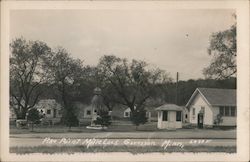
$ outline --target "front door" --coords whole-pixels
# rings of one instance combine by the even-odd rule
[[[198,113],[198,123],[197,121],[198,125],[198,128],[203,128],[204,114],[202,113]]]

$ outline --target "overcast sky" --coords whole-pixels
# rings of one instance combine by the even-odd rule
[[[180,72],[180,80],[204,78],[201,71],[204,67],[208,66],[211,58],[207,53],[207,48],[209,44],[209,37],[211,33],[227,29],[234,23],[233,10],[16,10],[11,12],[10,17],[10,37],[13,39],[22,36],[27,39],[44,41],[53,48],[59,46],[66,48],[71,53],[74,58],[79,58],[83,60],[85,64],[96,65],[100,57],[104,55],[113,54],[122,57],[144,60],[152,65],[165,70],[170,73],[175,78],[176,72]]]

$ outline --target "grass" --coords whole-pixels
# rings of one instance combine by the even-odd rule
[[[89,133],[94,132],[102,132],[102,130],[94,130],[86,129],[86,126],[76,127],[72,127],[70,131],[69,128],[65,126],[59,125],[55,125],[57,126],[36,126],[32,132],[31,129],[19,129],[14,126],[11,126],[10,129],[10,134],[19,134],[38,133],[60,133],[75,132],[77,133],[84,132],[82,133],[87,132]],[[136,131],[136,127],[134,125],[128,124],[121,125],[117,124],[119,125],[113,125],[109,126],[108,130],[105,131],[107,132],[132,132]],[[141,125],[139,126],[137,131],[162,131],[157,129],[157,124],[155,123],[147,123],[149,124]]]
[[[95,146],[87,148],[86,146],[46,146],[24,147],[10,147],[10,153],[24,154],[37,153],[53,154],[58,153],[65,153],[69,154],[80,153],[87,153],[108,152],[128,152],[134,154],[148,153],[157,152],[162,152],[162,153],[166,152],[170,153],[177,152],[189,152],[193,153],[206,152],[212,153],[213,152],[236,153],[236,146],[230,146],[226,147],[222,146],[186,146],[182,148],[175,146],[170,147],[165,150],[161,147],[153,146],[146,146],[142,147],[138,146],[128,146],[125,145],[121,146],[108,146],[104,147],[100,146]]]

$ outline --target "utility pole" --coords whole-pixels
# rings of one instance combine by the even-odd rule
[[[178,104],[178,83],[179,77],[179,73],[177,71],[176,80],[176,91],[175,102],[177,106]]]

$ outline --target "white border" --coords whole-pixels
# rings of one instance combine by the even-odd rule
[[[0,99],[1,107],[1,159],[5,161],[248,161],[249,159],[249,78],[249,29],[249,1],[210,1],[80,1],[15,1],[2,1],[1,4],[1,101]],[[215,153],[164,153],[166,154],[158,153],[142,154],[134,155],[127,153],[89,153],[69,155],[65,154],[44,155],[40,154],[18,155],[8,153],[9,149],[9,128],[8,123],[9,105],[9,54],[9,12],[14,9],[91,9],[95,10],[102,9],[117,9],[121,10],[132,9],[140,9],[145,10],[160,9],[236,9],[237,15],[237,29],[238,49],[237,63],[238,67],[237,94],[237,102],[238,106],[237,119],[237,154]]]

